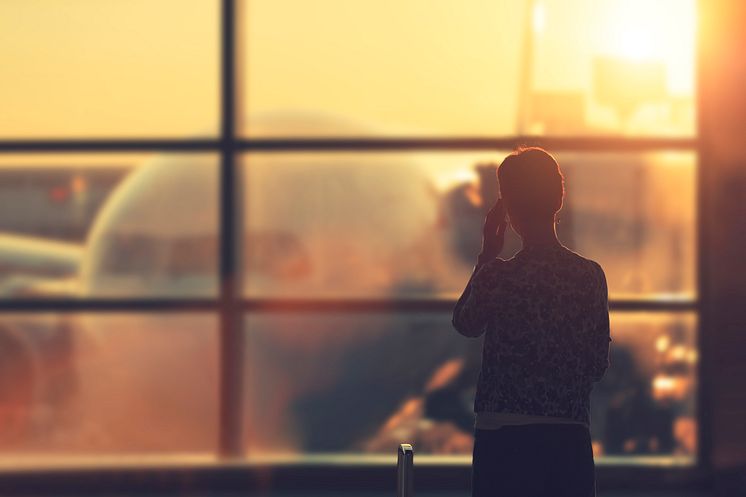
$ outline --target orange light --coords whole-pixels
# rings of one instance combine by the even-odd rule
[[[75,194],[81,194],[87,190],[87,182],[85,178],[81,176],[74,176],[71,182],[71,191]]]
[[[695,30],[695,2],[661,2],[657,6],[646,0],[626,0],[622,2],[617,2],[610,7],[608,32],[611,47],[615,54],[636,59],[659,59],[664,58],[671,53],[670,47],[678,45],[679,50],[685,50],[692,44]]]

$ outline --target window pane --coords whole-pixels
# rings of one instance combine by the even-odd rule
[[[0,154],[0,293],[0,297],[115,297],[210,296],[217,292],[217,159],[213,154],[105,155],[93,154],[26,155]]]
[[[612,297],[635,297],[684,298],[693,297],[696,292],[696,155],[691,153],[662,153],[643,154],[600,153],[588,154],[558,154],[557,158],[566,177],[566,200],[560,215],[558,229],[564,244],[601,263],[605,271]]]
[[[463,455],[463,463],[471,453],[473,422],[473,401],[481,360],[481,340],[470,340],[458,335],[451,327],[449,315],[390,314],[305,312],[301,313],[249,315],[247,321],[247,442],[250,457],[258,460],[351,453],[361,455],[378,454],[392,456],[390,449],[403,441],[412,442],[420,455]],[[617,314],[612,314],[612,366],[603,381],[596,386],[592,398],[592,433],[596,450],[610,461],[619,456],[665,456],[667,461],[690,463],[696,451],[696,370],[695,318],[688,314]]]
[[[241,61],[247,77],[242,86],[246,94],[244,132],[254,136],[407,135],[493,135],[510,134],[589,135],[598,134],[687,136],[695,134],[694,103],[694,38],[696,22],[695,0],[664,0],[652,6],[645,0],[539,0],[534,2],[473,0],[456,4],[449,0],[367,1],[324,0],[306,3],[288,0],[243,0],[245,49]]]
[[[696,456],[697,440],[696,400],[697,396],[697,364],[698,356],[696,332],[696,316],[692,313],[660,314],[648,313],[612,313],[611,332],[613,340],[610,351],[610,367],[605,377],[594,389],[592,396],[592,436],[597,453],[607,457],[612,461],[619,456],[637,456],[663,454],[692,458]]]
[[[483,217],[496,198],[495,165],[506,153],[485,154],[341,153],[337,154],[254,154],[245,159],[246,190],[245,287],[249,296],[276,297],[417,297],[454,296],[463,289],[480,249]],[[567,197],[558,228],[560,239],[571,248],[598,261],[605,267],[612,297],[689,297],[695,294],[695,155],[678,153],[634,154],[560,154],[558,158],[567,177]],[[502,256],[508,258],[521,248],[516,235],[510,235]]]
[[[464,285],[478,248],[482,212],[478,179],[474,164],[497,156],[472,154],[338,154],[269,154],[248,156],[245,161],[247,225],[245,256],[248,294],[254,296],[357,297],[390,295],[406,297],[449,293]],[[459,216],[455,223],[451,215]]]
[[[122,456],[188,452],[215,453],[217,440],[218,384],[216,319],[206,314],[14,314],[0,318],[0,416],[0,466],[33,465],[57,458],[75,456]]]
[[[182,137],[215,135],[218,127],[219,51],[219,2],[172,0],[132,0],[124,2],[99,2],[87,0],[37,0],[32,2],[16,1],[0,2],[0,58],[4,74],[0,81],[0,138],[93,137]]]
[[[450,328],[450,317],[440,314],[304,313],[249,315],[247,321],[247,438],[250,457],[343,452],[393,454],[392,449],[405,440],[414,444],[419,454],[447,452],[446,447],[452,445],[456,453],[466,453],[471,444],[472,406],[480,358],[480,341],[464,339]]]
[[[346,135],[504,134],[514,132],[517,107],[521,30],[525,10],[520,2],[496,2],[481,0],[455,3],[450,0],[370,0],[364,1],[326,0],[310,2],[287,0],[243,0],[245,48],[242,62],[247,79],[242,86],[247,95],[243,111],[250,117],[244,131],[254,136],[300,135],[313,136]]]
[[[532,16],[532,55],[528,60],[529,83],[524,96],[526,100],[523,131],[532,134],[578,134],[671,135],[686,136],[695,134],[695,60],[696,0],[664,0],[653,2],[642,0],[536,0]]]

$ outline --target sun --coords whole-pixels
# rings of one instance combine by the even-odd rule
[[[660,57],[654,34],[647,30],[639,27],[629,27],[631,28],[621,30],[616,41],[616,46],[614,50],[618,55],[625,59],[638,60],[655,59]]]
[[[636,60],[646,60],[661,59],[665,57],[663,50],[668,37],[681,35],[673,32],[676,18],[667,13],[665,9],[658,9],[651,7],[650,2],[635,0],[611,3],[606,14],[607,24],[605,31],[609,45],[608,50],[618,57]]]
[[[695,0],[657,0],[653,2],[646,0],[611,0],[599,5],[598,29],[599,33],[597,50],[604,55],[635,61],[653,61],[661,63],[665,66],[670,90],[678,94],[691,94],[692,90],[697,19],[697,9]]]
[[[638,59],[662,59],[671,56],[674,50],[689,50],[693,45],[696,28],[696,3],[691,0],[659,0],[652,2],[645,0],[610,1],[605,13],[604,31],[610,44],[609,49],[618,55]]]

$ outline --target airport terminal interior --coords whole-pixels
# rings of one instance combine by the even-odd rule
[[[498,198],[495,168],[516,147],[537,145],[551,151],[563,170],[567,195],[556,230],[563,245],[599,262],[607,275],[611,328],[610,368],[591,393],[591,436],[599,497],[746,497],[746,153],[742,131],[746,128],[746,2],[732,0],[0,0],[0,409],[0,495],[377,496],[397,493],[399,445],[413,445],[415,495],[470,496],[475,391],[483,343],[457,334],[450,314],[476,263],[485,215]],[[509,231],[501,257],[508,259],[521,249],[520,237]]]

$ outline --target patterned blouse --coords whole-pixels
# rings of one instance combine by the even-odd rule
[[[481,368],[474,407],[475,412],[496,412],[569,418],[584,424],[590,421],[590,394],[593,383],[601,379],[609,365],[608,356],[610,337],[606,278],[600,265],[559,245],[526,247],[509,260],[495,259],[481,266],[474,274],[453,312],[453,325],[460,334],[470,337],[485,335]]]

